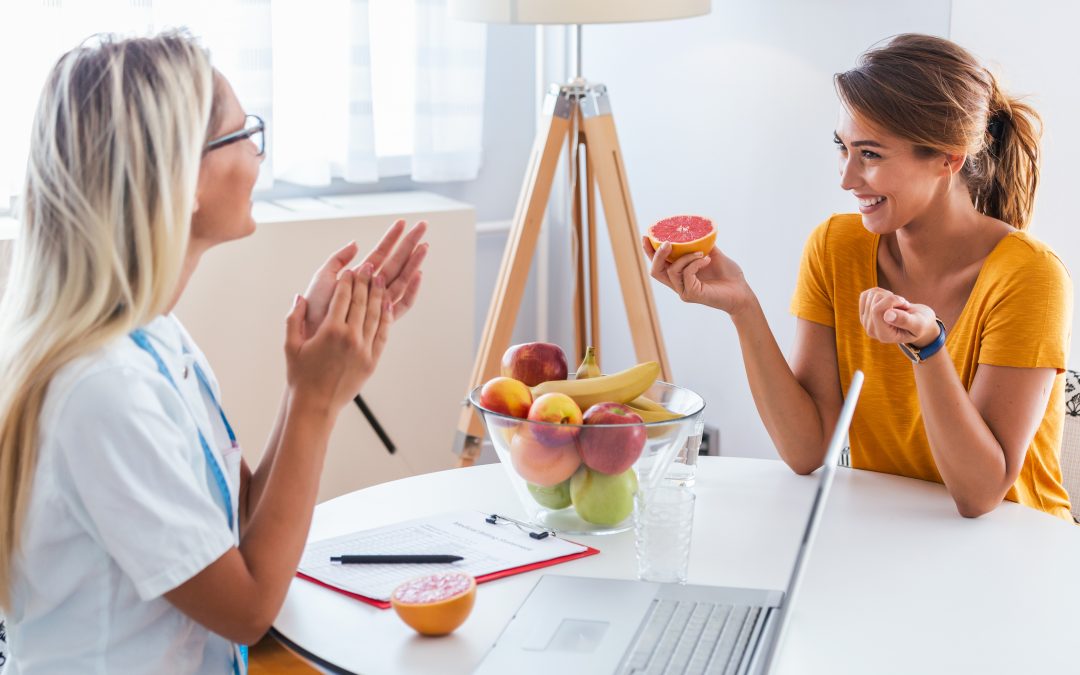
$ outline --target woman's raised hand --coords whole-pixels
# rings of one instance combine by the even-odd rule
[[[415,301],[423,274],[420,269],[428,250],[428,244],[419,242],[428,228],[426,222],[421,221],[403,237],[406,221],[399,219],[386,232],[377,246],[357,265],[351,269],[357,273],[363,264],[370,264],[376,274],[381,273],[386,281],[387,291],[393,305],[395,318],[402,318]],[[308,335],[313,335],[327,314],[336,283],[342,272],[356,256],[358,249],[356,242],[351,242],[332,254],[313,276],[304,296],[307,303],[306,331]]]
[[[288,385],[293,393],[326,408],[335,414],[356,395],[373,372],[386,343],[390,327],[395,317],[394,309],[383,273],[376,273],[371,263],[362,263],[357,271],[344,270],[334,285],[326,314],[313,334],[307,333],[308,302],[299,294],[287,318],[285,347]]]
[[[859,302],[860,320],[868,336],[881,342],[894,344],[903,343],[914,344],[921,347],[933,341],[940,333],[934,310],[928,306],[909,302],[904,298],[887,290],[874,287],[861,292]]]
[[[671,244],[666,242],[655,252],[648,237],[642,237],[642,249],[651,262],[651,276],[675,291],[684,302],[702,304],[716,308],[735,315],[751,304],[753,294],[739,266],[715,247],[706,256],[699,253],[685,255],[671,263],[666,261],[671,249]]]

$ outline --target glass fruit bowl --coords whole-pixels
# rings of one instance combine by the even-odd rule
[[[490,410],[480,403],[480,386],[470,392],[469,401],[481,415],[496,452],[513,485],[528,519],[538,526],[569,534],[606,534],[624,531],[632,527],[634,496],[637,490],[657,485],[663,478],[675,456],[689,444],[688,451],[696,452],[701,439],[704,402],[700,396],[688,389],[657,380],[642,396],[678,415],[670,420],[627,424],[564,424],[523,419]]]

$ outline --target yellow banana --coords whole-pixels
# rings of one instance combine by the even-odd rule
[[[588,345],[584,358],[576,372],[575,379],[585,379],[597,377],[602,375],[596,356],[594,347]]]
[[[659,412],[669,412],[664,406],[642,395],[629,402],[627,405],[640,410]]]
[[[652,386],[661,370],[658,362],[650,361],[636,365],[621,372],[578,380],[558,380],[543,382],[531,388],[534,399],[544,394],[555,392],[563,393],[574,399],[582,411],[597,403],[606,402],[626,403],[638,397]]]
[[[638,408],[632,401],[625,406],[640,416],[645,423],[660,422],[669,421],[683,416],[665,409],[661,411]]]

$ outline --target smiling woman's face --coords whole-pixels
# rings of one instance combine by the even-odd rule
[[[910,142],[851,116],[847,110],[842,109],[835,133],[842,187],[856,197],[864,225],[868,230],[880,234],[893,232],[918,219],[944,198],[950,186],[950,170],[945,155],[921,152]]]
[[[204,248],[246,236],[254,232],[255,224],[251,211],[252,193],[263,157],[258,154],[259,150],[253,140],[247,139],[216,148],[204,154],[201,162],[196,195],[196,209],[192,218],[192,243]],[[244,128],[246,115],[230,85],[220,73],[215,73],[215,99],[219,108],[217,128],[212,131],[211,138],[218,138]]]

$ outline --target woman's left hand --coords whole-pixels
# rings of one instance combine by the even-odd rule
[[[939,328],[936,322],[936,315],[933,309],[925,305],[910,303],[904,298],[887,290],[879,288],[872,288],[861,292],[859,304],[860,320],[868,336],[881,342],[894,344],[905,343],[922,347],[932,342],[939,335]]]
[[[422,274],[420,268],[428,250],[428,243],[420,243],[428,224],[422,221],[402,237],[406,224],[405,220],[399,219],[387,231],[377,246],[362,260],[352,268],[355,273],[365,264],[370,264],[375,274],[381,274],[386,281],[386,291],[392,305],[395,321],[400,319],[413,304],[419,289]],[[332,295],[342,272],[356,256],[359,247],[354,241],[332,254],[315,273],[304,295],[307,305],[307,313],[305,321],[305,335],[313,335],[326,317]]]

